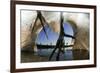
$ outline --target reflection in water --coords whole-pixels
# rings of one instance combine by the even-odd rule
[[[66,60],[72,60],[72,51],[71,50],[67,50],[65,53],[61,53],[60,56],[60,61],[63,60],[61,61]],[[38,55],[41,56],[45,57],[49,57],[52,51],[51,49],[49,50],[50,49],[46,50],[45,49],[43,50],[38,51]],[[55,53],[52,59],[52,61],[55,61],[57,53]]]
[[[43,50],[38,50],[38,52],[36,53],[32,52],[28,51],[30,52],[26,51],[22,51],[21,54],[22,52],[21,59],[22,59],[21,62],[44,62],[48,61],[48,59],[52,51],[51,49],[46,49],[48,50],[45,49],[41,49]],[[67,51],[63,54],[61,52],[60,57],[60,61],[71,60],[73,59],[72,54],[72,52],[70,48],[69,50],[65,50]],[[56,58],[57,53],[55,53],[51,61],[57,61],[55,60]]]

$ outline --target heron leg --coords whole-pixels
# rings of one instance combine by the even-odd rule
[[[57,46],[52,52],[49,58],[49,62],[50,61],[54,54],[57,48]]]
[[[56,61],[59,61],[60,57],[60,50],[61,52],[60,48],[59,48],[56,59]]]

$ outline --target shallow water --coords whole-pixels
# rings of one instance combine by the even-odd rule
[[[54,49],[38,49],[38,51],[36,52],[26,50],[25,52],[25,50],[21,51],[21,61],[22,63],[33,62],[48,62],[49,60],[49,58],[53,50]],[[64,53],[60,53],[60,54],[59,58],[60,57],[59,61],[63,61],[76,60],[85,60],[89,59],[89,51],[87,50],[82,49],[84,50],[80,49],[82,50],[79,49],[72,49],[74,50],[70,49],[67,49]],[[53,56],[51,60],[52,61],[56,61],[57,51],[56,51]]]
[[[65,53],[60,53],[60,59],[61,61],[66,60],[72,60],[73,59],[72,55],[72,51],[70,50],[66,50]],[[38,51],[38,55],[40,56],[49,57],[51,55],[52,51],[53,50],[48,50],[50,49],[46,50],[45,49],[43,50]],[[55,60],[57,55],[57,52],[55,52],[52,58],[52,60]]]
[[[48,61],[50,54],[51,56],[52,50],[53,49],[40,49],[42,50],[38,50],[38,52],[33,53],[35,52],[25,51],[21,51],[21,62],[42,62],[46,61],[44,62]],[[65,53],[60,53],[60,61],[66,61],[64,60],[68,61],[66,60],[72,60],[73,59],[72,54],[72,50],[66,50]],[[56,61],[56,58],[57,52],[55,52],[51,60],[52,61]]]

